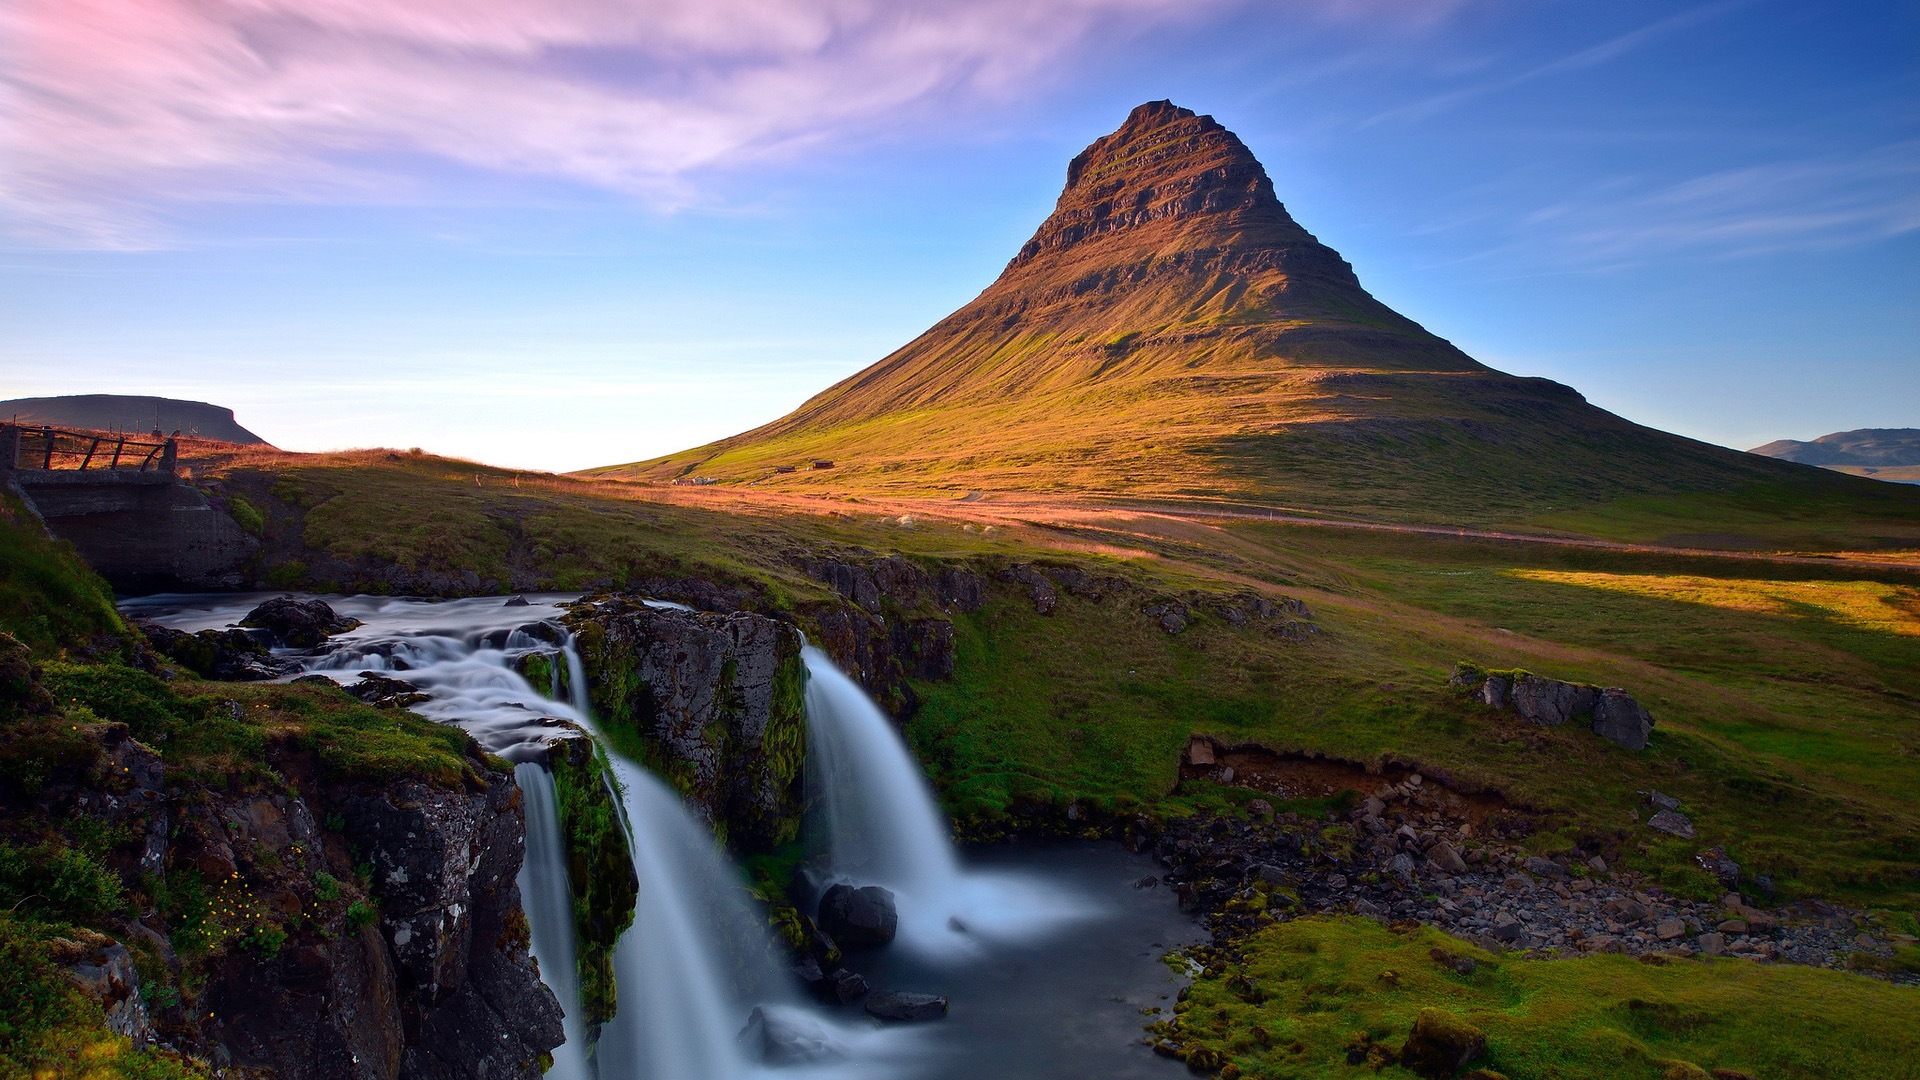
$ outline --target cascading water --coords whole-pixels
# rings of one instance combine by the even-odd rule
[[[878,706],[818,648],[808,645],[802,653],[809,674],[805,699],[809,728],[808,793],[820,821],[826,863],[834,874],[880,884],[925,902],[951,894],[960,876],[959,862],[950,837],[950,827],[936,805],[930,787],[888,719]]]
[[[576,939],[566,861],[566,848],[557,811],[557,799],[552,774],[541,765],[529,762],[516,766],[515,776],[524,794],[526,829],[525,860],[518,880],[531,929],[532,948],[544,979],[565,1009],[564,1029],[566,1041],[553,1051],[554,1064],[545,1075],[552,1080],[590,1080],[595,1076],[586,1053],[587,1042],[581,1021]]]
[[[810,646],[802,651],[809,675],[806,700],[809,739],[807,780],[826,880],[882,885],[895,893],[899,942],[925,953],[966,952],[985,939],[1025,939],[1091,913],[1081,898],[1052,890],[1033,879],[1017,875],[967,872],[962,868],[946,821],[923,774],[889,719],[872,700],[819,649]]]
[[[555,732],[556,717],[595,734],[580,658],[555,620],[566,598],[552,597],[508,609],[498,597],[442,602],[352,596],[332,602],[337,612],[362,620],[362,627],[332,639],[325,653],[298,656],[304,668],[349,681],[361,671],[396,672],[430,697],[412,708],[429,718],[463,727],[490,752],[515,760],[527,807],[528,847],[520,881],[542,975],[564,1006],[567,1037],[548,1076],[568,1080],[744,1080],[762,1071],[738,1036],[756,1005],[813,1056],[830,1059],[841,1037],[800,1007],[763,924],[749,906],[740,880],[707,832],[671,789],[642,767],[608,752],[641,891],[633,924],[614,949],[619,1007],[589,1054],[581,1027],[571,896],[552,776],[533,760]],[[129,609],[184,631],[231,625],[260,597],[205,598],[189,608],[173,597],[157,597]],[[569,700],[558,701],[558,674],[543,694],[515,670],[515,661],[529,652],[558,650],[566,665]],[[781,1077],[856,1075],[852,1063],[841,1060],[814,1070],[782,1070]],[[883,1050],[887,1046],[854,1032],[850,1039]]]

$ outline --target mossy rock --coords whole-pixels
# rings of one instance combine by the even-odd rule
[[[605,752],[589,738],[564,739],[554,744],[550,755],[562,832],[567,846],[567,860],[578,944],[577,961],[582,1006],[589,1032],[594,1032],[617,1011],[617,991],[612,962],[616,940],[633,921],[639,886],[617,807],[607,784]]]
[[[1443,1010],[1424,1008],[1419,1012],[1410,1035],[1401,1052],[1401,1063],[1414,1072],[1431,1080],[1453,1076],[1467,1064],[1486,1050],[1486,1036],[1480,1029]]]

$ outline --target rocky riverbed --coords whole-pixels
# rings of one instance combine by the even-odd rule
[[[1154,853],[1169,872],[1141,886],[1165,884],[1177,890],[1183,906],[1203,917],[1217,945],[1226,945],[1268,923],[1310,914],[1340,913],[1428,923],[1493,951],[1521,951],[1538,956],[1571,956],[1599,952],[1679,958],[1707,955],[1852,969],[1907,984],[1920,984],[1920,976],[1885,969],[1902,937],[1867,914],[1811,899],[1765,910],[1739,886],[1741,871],[1719,848],[1702,849],[1697,861],[1727,886],[1725,894],[1707,901],[1674,896],[1635,872],[1614,868],[1600,850],[1577,849],[1550,857],[1529,854],[1496,823],[1475,823],[1466,801],[1415,774],[1381,786],[1343,818],[1305,819],[1253,802],[1254,819],[1218,818],[1173,822],[1155,840]],[[1679,818],[1678,807],[1657,793],[1649,793],[1651,818]]]

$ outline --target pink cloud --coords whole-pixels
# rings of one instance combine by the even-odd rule
[[[1245,0],[609,0],[0,0],[0,206],[18,233],[88,245],[129,246],[151,241],[148,210],[172,202],[214,198],[371,199],[406,187],[410,179],[348,162],[384,152],[427,155],[470,168],[564,179],[675,205],[691,198],[690,174],[783,152],[931,100],[1010,96],[1049,76],[1094,34],[1206,17]],[[1452,5],[1446,0],[1295,0],[1301,10],[1333,17],[1382,14],[1407,22]]]

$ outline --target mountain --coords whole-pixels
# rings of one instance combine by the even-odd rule
[[[1638,426],[1589,404],[1571,387],[1491,370],[1367,293],[1346,260],[1299,225],[1281,204],[1264,169],[1238,137],[1207,116],[1162,101],[1145,104],[1073,160],[1054,211],[985,292],[898,351],[822,392],[781,420],[709,445],[648,461],[587,471],[591,475],[652,481],[697,479],[808,491],[906,495],[1017,490],[1088,496],[1223,498],[1369,517],[1452,522],[1514,520],[1636,496],[1731,490],[1757,483],[1846,484],[1850,481]]]
[[[1920,466],[1920,428],[1873,429],[1869,428],[1828,434],[1811,441],[1779,440],[1751,449],[1750,453],[1817,466]]]
[[[12,399],[0,401],[0,418],[21,423],[148,434],[156,430],[169,434],[175,432],[231,443],[266,445],[265,441],[236,422],[233,410],[203,402],[150,396],[94,394]]]

